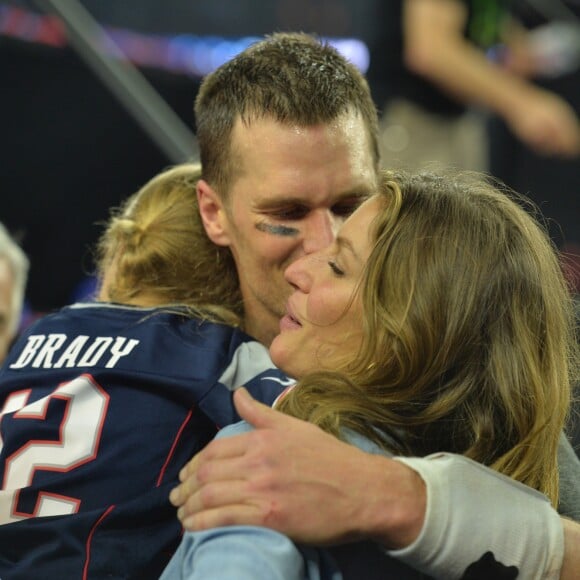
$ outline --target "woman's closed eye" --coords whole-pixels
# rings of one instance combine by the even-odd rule
[[[344,276],[345,272],[336,264],[337,263],[329,259],[328,264],[332,271],[336,276]]]

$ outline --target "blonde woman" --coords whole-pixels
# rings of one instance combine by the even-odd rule
[[[280,411],[308,421],[341,438],[376,453],[425,456],[439,452],[459,453],[543,493],[555,507],[558,503],[557,446],[569,409],[571,373],[575,372],[572,304],[553,248],[543,230],[523,208],[480,176],[469,174],[418,174],[384,173],[380,193],[362,205],[344,225],[332,247],[295,261],[285,272],[294,290],[269,353],[277,366],[301,381],[276,404]],[[279,533],[259,528],[235,526],[188,534],[163,578],[224,578],[234,568],[236,578],[340,578],[339,567],[327,551],[296,547]],[[240,510],[252,511],[252,505],[241,501],[249,484],[244,478],[229,479],[222,465],[212,480],[209,463],[199,477],[216,482],[195,500],[217,505],[240,502]],[[490,577],[533,570],[535,559],[501,562],[502,545],[487,558],[484,548],[456,546],[456,552],[479,556],[463,564],[482,577]],[[389,576],[362,546],[349,557],[360,577]],[[222,447],[222,458],[240,461],[233,446]],[[402,578],[411,572],[391,567],[392,577]],[[231,434],[248,429],[243,424],[223,430]],[[505,491],[498,483],[498,508]],[[230,524],[242,518],[229,511]]]

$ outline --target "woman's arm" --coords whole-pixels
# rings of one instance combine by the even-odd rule
[[[234,578],[238,580],[303,580],[307,578],[304,561],[300,552],[288,537],[270,529],[250,526],[230,526],[195,532],[185,532],[178,550],[163,573],[160,580],[220,580]]]

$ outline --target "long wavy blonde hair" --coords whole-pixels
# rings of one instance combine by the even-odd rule
[[[374,246],[358,291],[362,295],[364,337],[362,347],[338,372],[314,373],[304,378],[279,404],[280,410],[309,421],[340,437],[346,428],[360,432],[395,453],[423,455],[439,451],[461,453],[545,493],[556,506],[558,499],[557,445],[569,411],[571,375],[577,373],[572,302],[555,251],[543,228],[515,198],[482,176],[471,173],[415,173],[384,172],[380,190],[386,204],[374,223]]]
[[[199,214],[195,187],[201,175],[200,164],[187,163],[172,167],[154,177],[113,212],[97,248],[97,266],[99,278],[107,281],[107,300],[120,303],[138,303],[143,296],[154,295],[158,305],[178,304],[190,306],[191,314],[239,326],[243,315],[243,307],[235,264],[229,249],[216,246],[207,237]]]

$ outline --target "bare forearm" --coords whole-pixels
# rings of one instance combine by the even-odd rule
[[[467,18],[465,6],[454,0],[406,0],[405,5],[404,23],[405,53],[407,66],[416,73],[428,79],[462,102],[482,106],[503,116],[509,115],[529,90],[533,90],[528,82],[503,70],[488,60],[483,52],[463,37],[463,27]]]
[[[487,60],[483,52],[462,37],[466,16],[466,8],[456,0],[405,0],[404,16],[405,58],[409,68],[438,86],[445,92],[468,104],[481,106],[503,117],[514,133],[526,144],[542,154],[572,156],[580,154],[580,122],[571,106],[559,96],[536,86],[518,75],[509,72]]]

